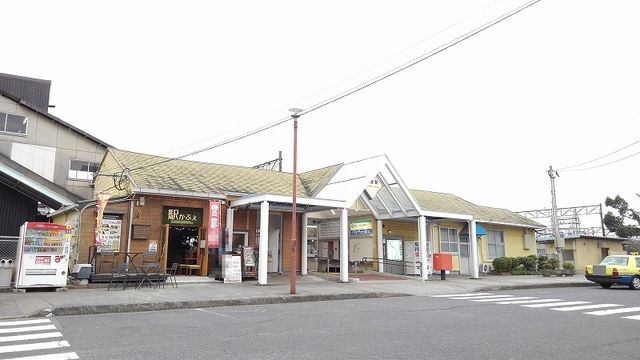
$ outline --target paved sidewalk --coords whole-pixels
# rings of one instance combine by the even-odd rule
[[[250,305],[280,303],[402,296],[420,296],[493,290],[551,287],[586,286],[592,285],[581,275],[570,277],[513,276],[496,276],[486,275],[479,279],[471,279],[465,276],[448,275],[444,282],[439,276],[431,277],[426,283],[416,279],[407,279],[390,277],[380,280],[343,283],[337,282],[338,277],[321,274],[314,274],[306,276],[297,276],[297,295],[289,295],[289,275],[275,275],[268,278],[269,285],[257,286],[255,280],[250,280],[237,284],[227,284],[204,277],[178,276],[178,288],[173,288],[167,283],[164,288],[144,288],[137,290],[131,286],[124,291],[120,288],[109,290],[105,287],[83,288],[74,287],[60,292],[30,290],[26,293],[0,292],[0,319],[144,311],[241,305]]]

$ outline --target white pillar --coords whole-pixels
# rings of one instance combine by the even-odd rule
[[[427,261],[427,232],[426,217],[421,215],[418,219],[419,249],[420,257],[419,261],[421,262],[421,277],[423,281],[428,280]]]
[[[227,252],[232,250],[233,230],[234,217],[235,209],[231,208],[227,209],[226,217],[226,221],[227,237],[228,235],[226,248]]]
[[[308,237],[307,229],[308,223],[308,214],[304,213],[302,216],[301,223],[301,275],[307,275],[308,270],[307,265],[307,259],[308,245],[307,241]]]
[[[431,274],[433,270],[433,251],[434,247],[433,240],[433,225],[430,221],[427,224],[426,241],[427,239],[427,251],[431,256],[427,258],[427,261],[429,265],[427,269],[427,273]]]
[[[259,249],[259,262],[258,267],[259,271],[258,276],[258,284],[263,285],[267,285],[267,273],[268,251],[269,225],[269,205],[268,201],[264,201],[261,203],[260,218],[260,226]]]
[[[471,270],[472,278],[477,279],[479,278],[479,270],[478,251],[478,247],[476,233],[476,220],[471,220],[468,225],[469,227],[469,235],[471,247],[470,252],[471,261],[471,265],[472,269]]]
[[[382,220],[377,220],[377,242],[378,264],[378,270],[379,274],[384,272],[383,256],[384,255],[383,248],[383,227]]]
[[[348,217],[347,208],[342,208],[340,216],[340,278],[340,282],[348,282],[348,261],[349,257],[348,248],[348,236],[349,230],[348,221]]]

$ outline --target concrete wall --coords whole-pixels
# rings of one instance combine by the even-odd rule
[[[86,199],[91,198],[93,193],[90,181],[78,181],[68,179],[70,160],[78,160],[99,163],[107,149],[90,139],[51,120],[14,102],[6,97],[0,96],[0,111],[28,117],[27,136],[0,133],[0,153],[10,158],[49,180]]]
[[[606,255],[621,254],[625,254],[621,241],[617,240],[609,240],[582,238],[575,239],[565,239],[565,250],[574,250],[574,260],[573,262],[577,271],[583,271],[587,265],[598,264]],[[545,248],[548,256],[556,254],[555,244],[550,242],[545,244]],[[598,247],[599,241],[605,247]]]

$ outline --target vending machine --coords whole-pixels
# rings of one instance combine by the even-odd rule
[[[71,229],[67,225],[39,222],[26,222],[20,229],[20,238],[18,246],[15,288],[43,287],[66,287],[70,247]]]

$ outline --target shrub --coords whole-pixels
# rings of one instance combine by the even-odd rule
[[[536,271],[537,257],[536,255],[528,255],[530,256],[523,257],[522,260],[521,264],[523,264],[526,270],[529,271],[534,272]]]
[[[500,273],[504,273],[509,272],[511,271],[513,267],[513,263],[512,258],[506,257],[498,257],[493,260],[493,266],[496,271]]]
[[[575,265],[572,263],[566,262],[564,263],[563,264],[563,269],[568,270],[575,270]]]
[[[537,270],[542,270],[544,265],[546,264],[549,258],[546,256],[539,256],[537,259]]]

